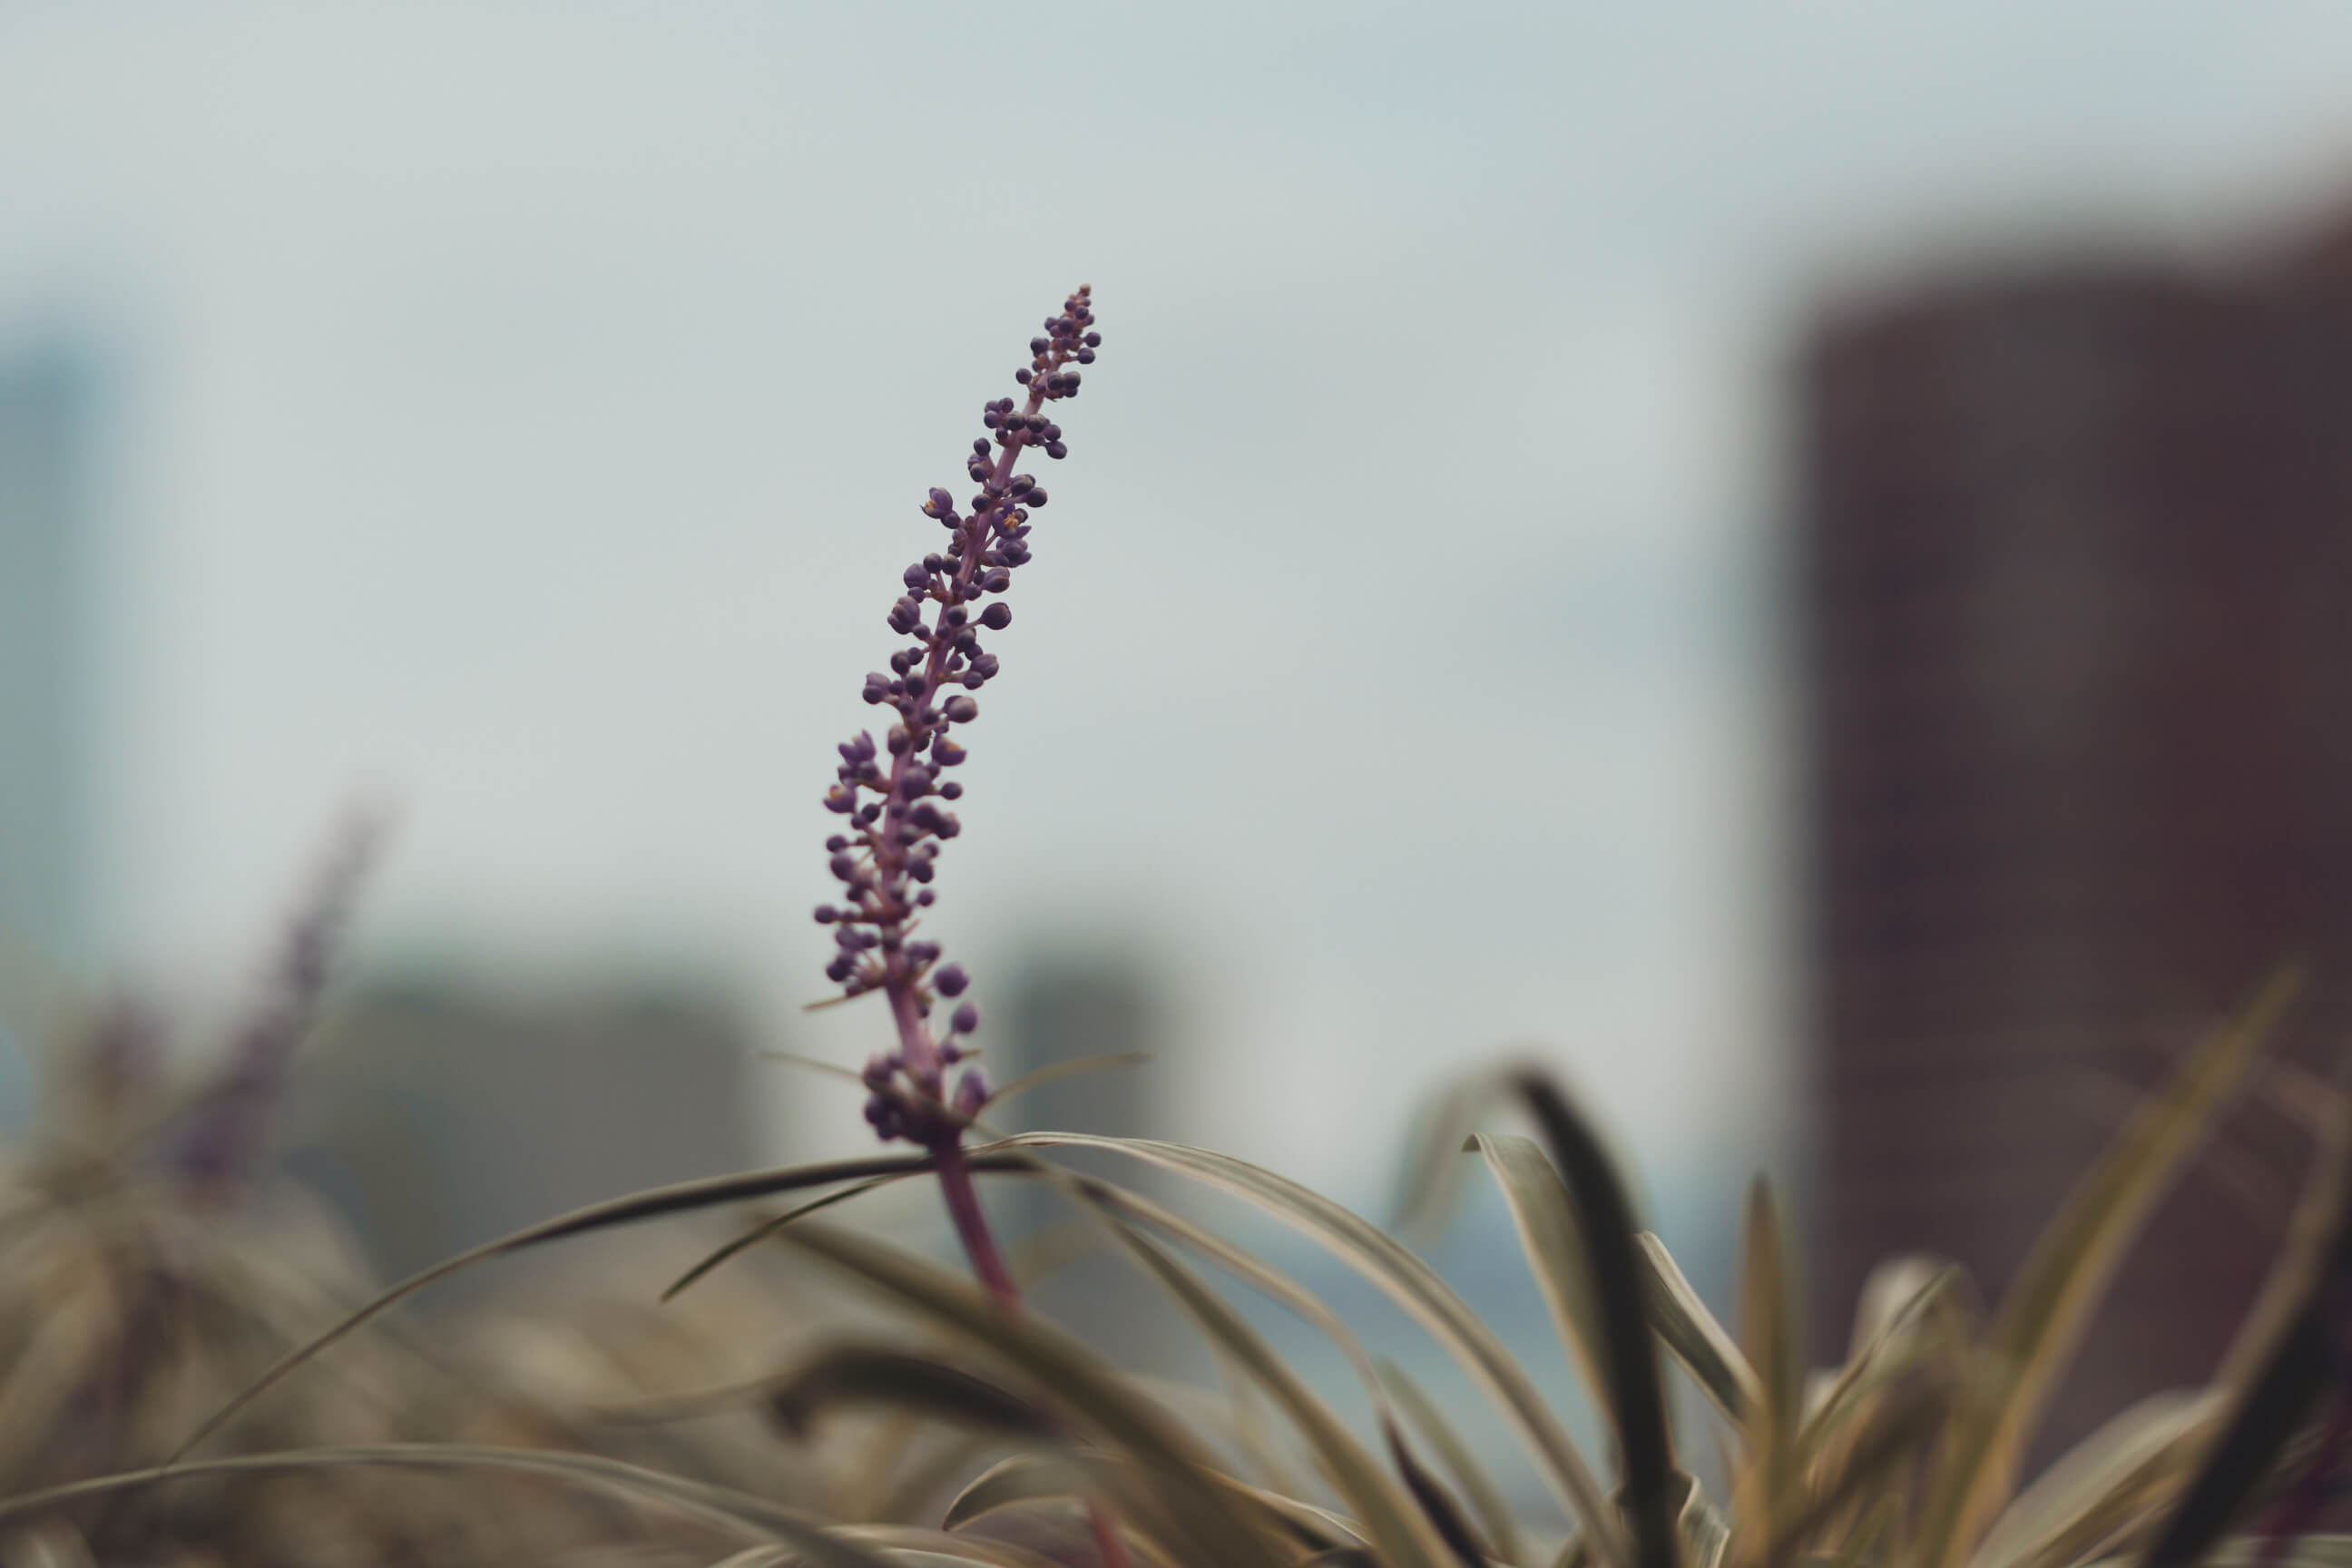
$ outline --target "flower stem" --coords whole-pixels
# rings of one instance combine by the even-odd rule
[[[1018,1312],[1023,1305],[1019,1289],[1006,1266],[982,1210],[962,1144],[961,1126],[950,1121],[930,1145],[936,1175],[959,1238],[977,1277],[1005,1312]],[[909,984],[889,984],[887,993],[906,1061],[929,1065],[934,1095],[942,1078],[940,1057]],[[1101,1568],[1132,1568],[1132,1561],[1108,1510],[1097,1499],[1086,1499],[1089,1526]]]

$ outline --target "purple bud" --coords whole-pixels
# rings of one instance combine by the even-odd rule
[[[951,723],[961,723],[969,722],[976,718],[979,710],[975,700],[965,696],[955,696],[947,700],[943,710],[945,716]]]
[[[869,704],[879,704],[888,693],[888,678],[877,672],[871,672],[866,676],[862,694],[863,700]]]
[[[1026,384],[1032,380],[1032,372],[1024,368],[1015,372],[1014,378],[1018,384]]]
[[[1082,341],[1086,346],[1091,348],[1098,348],[1102,342],[1102,334],[1098,331],[1087,331]]]
[[[929,491],[927,500],[921,510],[928,515],[937,518],[950,514],[953,510],[953,497],[941,488],[933,487]]]
[[[1009,626],[1012,617],[1010,605],[1000,600],[988,605],[982,612],[979,618],[982,625],[992,630],[1001,630]]]
[[[835,854],[829,862],[829,869],[836,879],[845,883],[852,882],[855,879],[857,868],[854,858],[846,854]]]
[[[980,1015],[975,1004],[967,1001],[958,1005],[951,1017],[951,1026],[958,1034],[968,1035],[975,1033],[980,1024]]]
[[[985,1106],[988,1096],[987,1079],[982,1069],[975,1068],[966,1072],[959,1082],[954,1098],[954,1108],[958,1114],[966,1118],[975,1117]]]
[[[1050,458],[1058,460],[1066,457],[1067,449],[1066,443],[1057,439],[1048,441],[1045,448],[1046,454]]]
[[[927,588],[931,573],[919,562],[908,565],[902,574],[902,580],[908,590],[918,592]]]
[[[1080,348],[1074,356],[1080,364],[1092,364],[1096,357],[1093,350],[1089,348]]]
[[[846,982],[855,972],[855,963],[845,952],[837,956],[826,966],[824,973],[827,978],[836,983]]]
[[[934,741],[930,753],[932,764],[937,767],[950,767],[961,763],[969,754],[964,748],[942,734]]]
[[[814,919],[817,924],[831,924],[840,918],[840,912],[831,904],[819,904],[814,910]]]
[[[970,985],[970,978],[967,973],[960,964],[950,963],[941,967],[933,973],[932,980],[933,985],[940,994],[950,998],[961,995]]]
[[[926,888],[916,895],[916,901],[919,907],[930,907],[936,903],[936,892]]]
[[[951,801],[960,798],[963,792],[963,785],[959,782],[951,780],[939,785],[937,793],[942,797]]]
[[[1001,566],[996,566],[983,574],[979,581],[982,588],[988,592],[1000,594],[1008,590],[1011,583],[1011,574]]]

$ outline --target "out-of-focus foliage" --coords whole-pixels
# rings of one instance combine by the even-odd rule
[[[12,1562],[559,1562],[1096,1563],[1086,1505],[1108,1510],[1135,1563],[1600,1568],[2066,1568],[2137,1554],[2194,1562],[2288,1470],[2312,1396],[2282,1419],[2267,1394],[2309,1338],[2341,1270],[2344,1160],[2324,1160],[2307,1216],[2222,1384],[2130,1409],[2021,1491],[2020,1461],[2043,1405],[2147,1214],[2248,1068],[2289,988],[2275,984],[2195,1053],[2119,1136],[2057,1215],[2008,1295],[1986,1319],[1959,1271],[1926,1258],[1891,1260],[1865,1289],[1843,1364],[1808,1368],[1796,1338],[1798,1268],[1777,1203],[1760,1184],[1749,1203],[1736,1324],[1717,1321],[1634,1215],[1622,1183],[1578,1110],[1538,1074],[1515,1071],[1465,1087],[1419,1158],[1426,1187],[1472,1150],[1498,1184],[1566,1351],[1609,1421],[1609,1460],[1584,1454],[1513,1353],[1433,1270],[1391,1234],[1269,1170],[1174,1143],[1037,1132],[975,1147],[983,1174],[1050,1183],[1099,1236],[1164,1288],[1229,1373],[1221,1395],[1131,1377],[1037,1314],[1007,1311],[961,1273],[810,1212],[833,1198],[924,1173],[922,1158],[884,1157],[693,1184],[583,1210],[456,1259],[352,1312],[351,1266],[324,1227],[284,1211],[200,1209],[86,1133],[58,1139],[16,1176],[0,1258],[0,1442]],[[847,1314],[720,1269],[673,1303],[657,1300],[685,1257],[610,1289],[567,1291],[562,1310],[478,1316],[421,1351],[384,1330],[385,1310],[460,1268],[547,1243],[788,1193],[819,1194],[761,1230],[866,1304]],[[1513,1516],[1447,1411],[1372,1355],[1349,1323],[1259,1253],[1121,1184],[1052,1164],[1060,1148],[1111,1152],[1235,1198],[1328,1249],[1398,1304],[1482,1387],[1577,1526],[1561,1541]],[[1205,1268],[1288,1306],[1339,1345],[1376,1412],[1370,1430],[1346,1422],[1206,1276]],[[1715,1435],[1671,1429],[1663,1370],[1678,1364],[1711,1402]],[[1734,1454],[1729,1498],[1705,1497],[1685,1457],[1713,1439]],[[1498,1095],[1529,1113],[1535,1139],[1478,1125]],[[2301,1538],[2289,1558],[2314,1564],[2352,1555],[2338,1539]]]

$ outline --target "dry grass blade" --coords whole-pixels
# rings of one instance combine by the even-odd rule
[[[1678,1470],[1673,1483],[1676,1498],[1675,1516],[1688,1568],[1719,1568],[1730,1542],[1730,1529],[1721,1514],[1708,1502],[1701,1487],[1687,1472]]]
[[[2143,1519],[2186,1479],[2189,1463],[2223,1407],[2217,1392],[2199,1394],[2170,1393],[2145,1400],[2113,1418],[2053,1465],[2005,1510],[1971,1559],[1969,1568],[2062,1568],[2083,1562],[2130,1525]]]
[[[408,1278],[383,1293],[318,1336],[286,1355],[188,1436],[164,1462],[166,1470],[222,1428],[289,1373],[400,1301],[473,1267],[538,1246],[593,1232],[805,1188],[872,1178],[912,1174],[933,1168],[928,1156],[877,1156],[709,1179],[646,1191],[583,1208],[480,1245]]]
[[[1459,1501],[1413,1455],[1401,1430],[1392,1420],[1382,1424],[1394,1464],[1425,1518],[1452,1552],[1462,1568],[1483,1568],[1493,1553],[1472,1527]]]
[[[2202,1558],[2255,1489],[2262,1485],[2317,1399],[2341,1374],[2335,1363],[2345,1281],[2352,1277],[2352,1131],[2344,1125],[2341,1095],[2328,1100],[2336,1119],[2327,1132],[2283,1253],[2226,1363],[2220,1384],[2229,1391],[2230,1412],[2175,1510],[2148,1547],[2145,1568],[2177,1568]]]
[[[990,1093],[982,1102],[983,1110],[1054,1082],[1101,1071],[1142,1066],[1152,1060],[1152,1053],[1140,1050],[1094,1055],[1047,1064],[1013,1079]]]
[[[1799,1559],[1806,1543],[1843,1513],[1874,1499],[1899,1507],[1899,1496],[1887,1482],[1913,1464],[1940,1433],[1949,1406],[1950,1390],[1930,1382],[1915,1380],[1878,1405],[1858,1437],[1851,1455],[1833,1478],[1794,1499],[1796,1510],[1779,1523],[1779,1534],[1767,1542],[1760,1561],[1779,1565]]]
[[[1622,1508],[1632,1526],[1636,1568],[1675,1568],[1680,1554],[1671,1493],[1674,1465],[1662,1377],[1644,1298],[1643,1277],[1632,1205],[1619,1173],[1588,1123],[1548,1077],[1528,1070],[1512,1080],[1537,1124],[1574,1205],[1598,1327],[1607,1412],[1616,1430],[1623,1472]]]
[[[951,1501],[942,1517],[942,1527],[951,1531],[999,1510],[1045,1499],[1083,1497],[1093,1483],[1085,1467],[1068,1458],[1024,1455],[1007,1458],[978,1477]],[[1305,1549],[1313,1551],[1364,1545],[1361,1536],[1344,1521],[1324,1510],[1276,1493],[1250,1486],[1222,1472],[1203,1472],[1239,1503],[1263,1511],[1266,1525],[1290,1534]],[[1086,1457],[1096,1467],[1115,1463],[1104,1455]]]
[[[1306,1436],[1347,1504],[1354,1509],[1359,1527],[1392,1568],[1439,1568],[1448,1554],[1441,1531],[1393,1483],[1338,1417],[1225,1301],[1135,1227],[1121,1224],[1122,1236],[1132,1253],[1208,1334],[1252,1376]]]
[[[1645,1232],[1636,1238],[1645,1273],[1645,1296],[1648,1313],[1660,1340],[1692,1375],[1698,1385],[1735,1427],[1743,1427],[1763,1398],[1760,1381],[1735,1339],[1709,1311],[1659,1238]]]
[[[786,1371],[744,1383],[596,1411],[600,1419],[627,1425],[660,1425],[757,1404],[793,1436],[804,1436],[830,1409],[841,1405],[882,1407],[961,1427],[1031,1436],[1051,1436],[1053,1425],[1030,1402],[950,1363],[894,1346],[842,1340],[813,1351]]]
[[[1892,1392],[1925,1373],[1948,1384],[1957,1383],[1974,1352],[1975,1319],[1968,1301],[1966,1273],[1956,1267],[1902,1258],[1878,1267],[1865,1283],[1855,1323],[1856,1348],[1849,1361],[1814,1404],[1796,1436],[1797,1468],[1816,1489],[1834,1484],[1834,1474],[1853,1458],[1860,1435]]]
[[[1499,1073],[1488,1071],[1463,1076],[1421,1107],[1408,1142],[1400,1201],[1390,1228],[1400,1237],[1420,1246],[1431,1243],[1456,1208],[1465,1183],[1459,1154],[1502,1086]]]
[[[1745,1450],[1735,1484],[1733,1515],[1738,1521],[1740,1549],[1736,1559],[1748,1568],[1778,1568],[1799,1542],[1793,1527],[1805,1507],[1797,1443],[1803,1395],[1804,1368],[1798,1344],[1796,1290],[1777,1206],[1768,1184],[1759,1176],[1751,1185],[1743,1232],[1739,1303],[1742,1348],[1760,1376],[1762,1399],[1744,1430]]]
[[[1032,1403],[964,1369],[938,1359],[890,1347],[850,1343],[835,1345],[810,1357],[803,1366],[771,1384],[764,1393],[768,1412],[789,1432],[804,1435],[827,1410],[844,1405],[887,1406],[920,1414],[949,1425],[1036,1438],[1049,1436],[1053,1426]]]
[[[799,1205],[762,1222],[714,1250],[684,1271],[663,1290],[658,1300],[666,1304],[719,1268],[798,1220],[924,1172],[916,1170],[870,1177]]]
[[[1406,1416],[1429,1442],[1477,1516],[1479,1523],[1503,1562],[1517,1563],[1524,1561],[1524,1549],[1514,1514],[1493,1480],[1442,1413],[1400,1367],[1385,1362],[1379,1368],[1381,1378]]]
[[[2288,969],[2266,984],[2238,1023],[2215,1032],[2117,1136],[2039,1238],[1999,1310],[1989,1346],[1999,1383],[1963,1412],[1928,1499],[1913,1554],[1913,1568],[1958,1568],[2009,1499],[2021,1453],[2040,1413],[2129,1244],[2299,986],[2299,972]]]
[[[787,1544],[821,1568],[886,1568],[883,1560],[840,1540],[828,1530],[759,1497],[596,1456],[540,1449],[515,1449],[438,1443],[324,1448],[207,1459],[87,1479],[0,1500],[0,1519],[21,1517],[79,1499],[215,1478],[274,1475],[358,1468],[491,1471],[537,1477],[633,1500],[656,1503],[706,1524]]]
[[[1012,1543],[908,1525],[871,1524],[842,1527],[842,1536],[887,1553],[889,1561],[900,1568],[919,1568],[924,1564],[975,1565],[979,1568],[1064,1568],[1055,1559]]]
[[[1043,1499],[1087,1497],[1097,1484],[1074,1458],[1066,1456],[1016,1455],[998,1462],[978,1476],[952,1499],[941,1516],[941,1527],[952,1531],[998,1510]]]
[[[1607,1389],[1602,1329],[1585,1264],[1585,1246],[1571,1198],[1551,1162],[1534,1140],[1514,1135],[1474,1134],[1465,1149],[1481,1154],[1503,1194],[1526,1260],[1544,1299],[1563,1348],[1590,1390]]]
[[[1541,1396],[1490,1330],[1426,1264],[1382,1232],[1339,1205],[1260,1167],[1214,1152],[1171,1142],[1055,1132],[1023,1135],[1007,1142],[1017,1146],[1089,1148],[1120,1153],[1185,1175],[1244,1199],[1324,1246],[1387,1294],[1426,1329],[1482,1384],[1534,1452],[1544,1475],[1596,1542],[1596,1558],[1609,1568],[1629,1568],[1629,1556],[1620,1527],[1608,1500]]]
[[[870,1238],[814,1222],[782,1232],[783,1243],[828,1263],[871,1289],[1013,1366],[1086,1427],[1132,1458],[1166,1504],[1160,1524],[1207,1561],[1281,1568],[1282,1559],[1263,1537],[1243,1522],[1202,1474],[1215,1468],[1192,1436],[1081,1343],[1032,1314],[1006,1312],[981,1289],[966,1279]]]

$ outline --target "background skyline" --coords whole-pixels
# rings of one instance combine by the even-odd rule
[[[939,932],[974,970],[985,1007],[1036,945],[1085,939],[1150,950],[1178,996],[1171,1128],[1365,1202],[1381,1191],[1409,1106],[1459,1064],[1537,1040],[1588,1089],[1648,1170],[1739,1171],[1780,1146],[1795,958],[1780,623],[1784,361],[1818,302],[1886,279],[2049,247],[2221,256],[2289,235],[2352,176],[2352,16],[2315,5],[2220,17],[2184,7],[1980,8],[1901,19],[1855,7],[1189,8],[1180,13],[829,7],[87,7],[12,5],[0,31],[0,349],[71,343],[104,388],[103,545],[93,555],[89,927],[75,964],[234,1001],[318,840],[353,794],[394,803],[400,823],[352,942],[355,965],[428,959],[505,973],[687,964],[743,988],[763,1040],[845,1062],[873,1048],[877,1017],[795,1013],[822,991],[823,792],[904,561],[929,545],[921,491],[946,481],[1035,321],[1081,279],[1097,287],[1106,338],[974,740],[967,828],[943,864]],[[860,1145],[853,1096],[779,1073],[766,1110],[806,1153]]]

